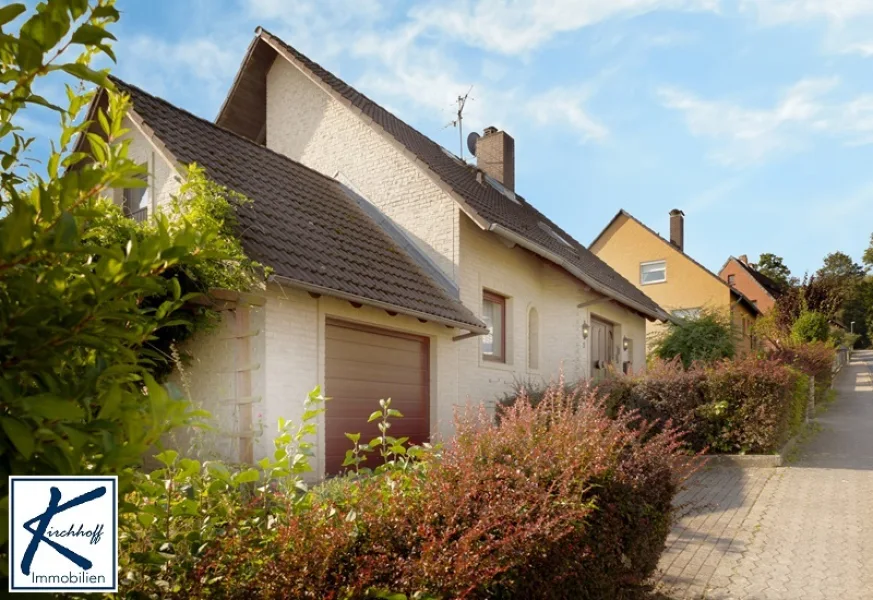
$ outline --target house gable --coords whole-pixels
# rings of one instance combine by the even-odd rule
[[[729,277],[733,277],[733,287],[747,297],[756,303],[757,307],[764,313],[768,312],[775,304],[776,299],[772,293],[750,272],[751,268],[744,265],[736,257],[730,257],[719,272],[719,277],[730,284]]]
[[[731,300],[729,287],[716,276],[637,220],[622,211],[610,223],[592,244],[591,250],[635,285],[639,286],[662,307],[671,312],[679,310],[697,309],[706,307],[714,309],[727,309]],[[640,274],[641,263],[664,261],[666,268],[666,282],[642,285]]]
[[[231,127],[244,127],[239,132],[251,138],[256,127],[241,122],[240,115],[246,112],[247,103],[257,102],[257,93],[249,94],[242,88],[262,69],[272,70],[278,62],[276,56],[283,57],[307,78],[379,135],[415,165],[456,203],[458,216],[462,211],[480,227],[491,231],[561,266],[593,289],[622,303],[650,319],[666,319],[666,315],[656,304],[530,205],[518,194],[511,200],[503,192],[488,184],[477,169],[461,161],[443,148],[329,72],[260,27],[216,122]],[[257,46],[265,44],[275,51],[273,58],[263,58]],[[257,107],[250,107],[253,114],[259,114]],[[265,102],[269,107],[270,101],[268,91]],[[267,117],[262,127],[269,129]],[[457,217],[453,233],[457,234]]]

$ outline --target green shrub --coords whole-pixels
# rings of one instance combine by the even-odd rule
[[[668,324],[665,331],[655,336],[652,351],[653,355],[663,360],[672,360],[678,356],[686,368],[696,361],[710,362],[735,356],[734,337],[730,320],[719,313],[712,311],[703,311],[699,316]]]
[[[535,408],[526,400],[506,409],[499,425],[484,410],[468,412],[458,417],[456,437],[438,451],[418,452],[412,461],[401,450],[371,473],[346,475],[300,495],[283,513],[264,513],[262,504],[280,507],[290,492],[274,493],[274,487],[260,479],[248,498],[237,500],[233,521],[220,514],[222,535],[214,536],[183,568],[174,569],[150,591],[163,597],[208,598],[387,598],[592,599],[613,598],[646,580],[655,569],[671,524],[674,496],[688,470],[688,458],[682,454],[678,434],[672,428],[653,433],[629,412],[610,417],[591,393],[568,393],[553,385]],[[197,524],[207,513],[207,506],[197,505],[192,521]],[[183,477],[172,484],[184,488]]]
[[[804,311],[791,326],[791,338],[795,343],[824,342],[828,340],[830,336],[830,326],[827,317],[821,313],[810,311]]]
[[[719,453],[768,453],[777,451],[802,425],[805,414],[808,377],[799,370],[784,364],[779,360],[748,357],[742,359],[724,360],[708,364],[696,363],[686,370],[678,360],[669,361],[653,360],[646,373],[628,376],[617,373],[596,385],[594,391],[601,399],[609,415],[619,415],[623,409],[636,411],[645,420],[676,427],[683,432],[683,440],[692,450]],[[513,404],[508,397],[501,405],[502,411]],[[534,395],[541,395],[543,390],[533,390]]]

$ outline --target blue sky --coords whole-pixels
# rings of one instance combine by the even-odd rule
[[[686,212],[686,251],[714,271],[731,255],[772,252],[782,256],[795,275],[817,269],[826,253],[839,249],[859,260],[873,230],[873,0],[421,0],[238,0],[150,1],[118,0],[124,16],[116,28],[117,75],[202,116],[213,119],[257,25],[264,26],[457,154],[458,132],[445,126],[453,118],[453,99],[473,86],[465,122],[467,130],[495,124],[516,138],[518,191],[583,243],[588,244],[621,207],[657,230],[668,231],[668,210],[678,207]]]

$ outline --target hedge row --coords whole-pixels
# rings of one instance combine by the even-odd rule
[[[777,451],[802,426],[808,397],[808,372],[817,374],[816,381],[828,387],[834,350],[811,344],[784,351],[779,357],[723,360],[707,364],[695,363],[686,370],[678,360],[669,361],[653,360],[645,374],[628,376],[617,373],[592,387],[612,416],[623,410],[636,410],[647,421],[671,424],[685,432],[684,440],[692,450],[716,453],[771,453]],[[500,402],[504,408],[515,403],[515,395],[509,395]],[[528,392],[535,402],[542,392],[534,387]],[[589,383],[580,383],[579,388],[587,387]]]
[[[593,393],[569,393],[557,386],[547,389],[536,407],[524,400],[505,410],[498,425],[484,411],[459,418],[456,437],[439,453],[428,453],[419,461],[364,477],[349,476],[331,481],[310,497],[310,507],[291,517],[277,529],[223,537],[211,546],[178,589],[193,598],[303,598],[336,599],[376,597],[457,598],[601,599],[622,597],[623,591],[646,580],[655,569],[671,524],[673,498],[686,472],[679,434],[671,427],[652,432],[627,412],[610,416]]]

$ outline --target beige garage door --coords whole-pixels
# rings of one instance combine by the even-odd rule
[[[428,441],[430,428],[430,411],[429,340],[424,337],[410,335],[329,319],[326,324],[325,371],[325,395],[330,398],[326,405],[326,473],[340,474],[346,451],[351,448],[351,442],[345,437],[345,433],[362,433],[361,441],[366,442],[380,434],[376,423],[367,423],[368,416],[379,407],[378,400],[391,397],[391,407],[401,411],[405,417],[393,420],[389,435],[410,438],[410,443],[422,443]],[[375,453],[370,455],[365,465],[372,468],[378,464]]]

